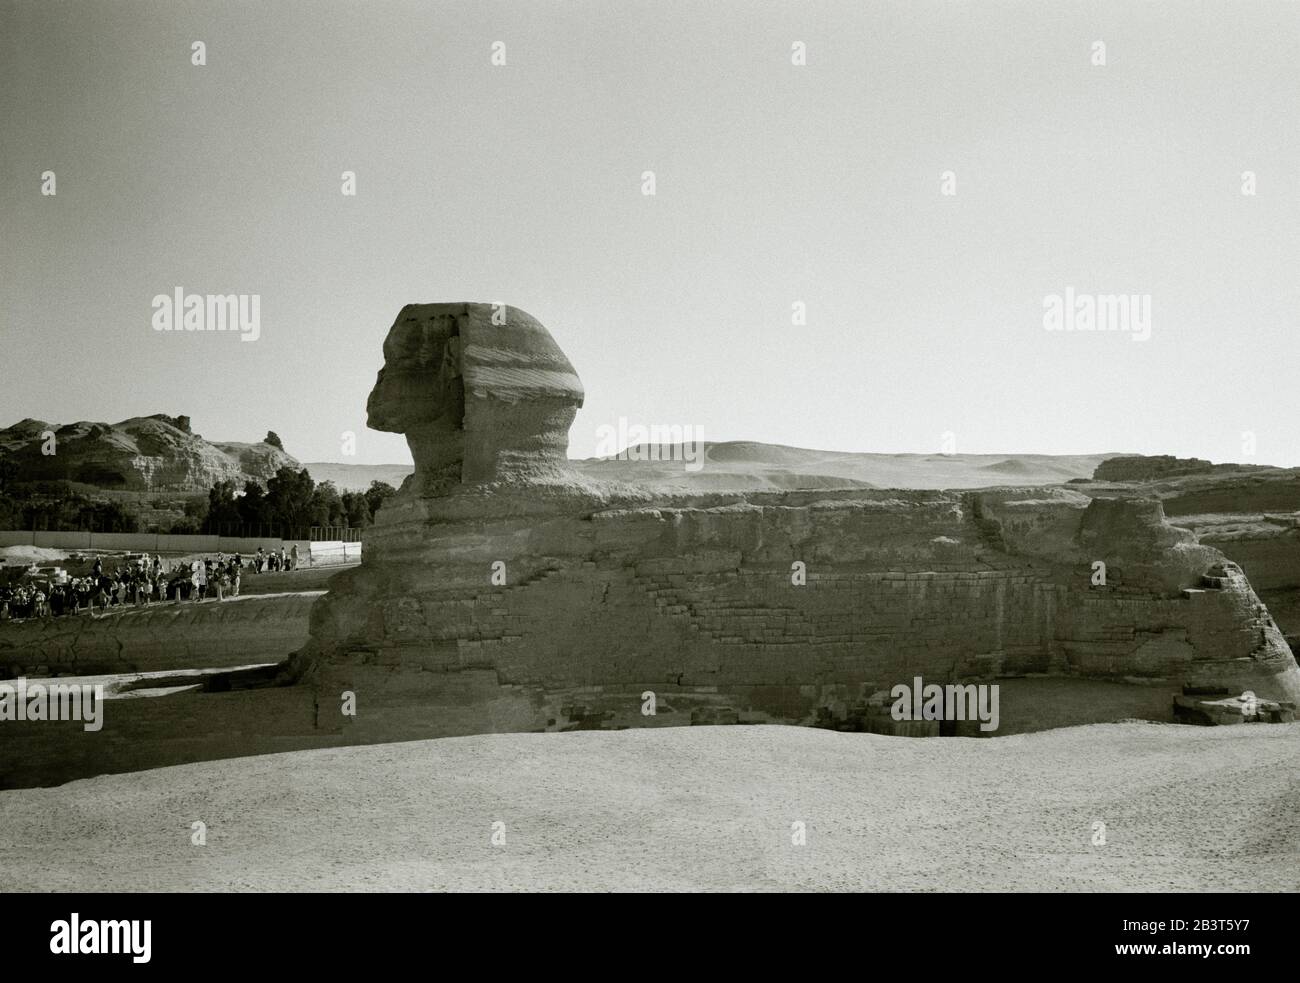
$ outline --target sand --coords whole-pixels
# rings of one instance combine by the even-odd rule
[[[39,547],[31,545],[0,546],[0,563],[6,563],[10,565],[24,565],[54,563],[68,559],[69,551],[53,548]]]
[[[775,726],[696,727],[559,734],[497,735],[268,755],[94,778],[57,788],[0,792],[0,816],[6,843],[0,890],[657,890],[1090,891],[1300,890],[1300,724],[1209,728],[1123,722],[992,739],[910,739]],[[193,822],[207,824],[206,846],[191,845]],[[805,823],[806,844],[792,843],[795,822]],[[1093,844],[1097,823],[1105,823],[1105,844]]]
[[[964,454],[891,454],[821,451],[748,441],[707,443],[706,459],[698,470],[686,470],[680,446],[645,445],[628,454],[629,459],[569,459],[568,466],[590,479],[624,481],[657,493],[738,493],[755,491],[818,490],[859,487],[911,489],[980,488],[999,486],[1056,485],[1074,478],[1088,478],[1108,455]],[[340,491],[365,491],[372,480],[382,480],[396,487],[414,470],[411,465],[359,465],[318,462],[305,464],[315,482],[333,481]]]

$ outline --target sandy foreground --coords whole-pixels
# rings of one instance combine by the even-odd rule
[[[203,763],[74,782],[58,788],[0,792],[0,827],[4,830],[0,890],[786,890],[967,891],[1300,890],[1300,724],[1207,728],[1123,722],[990,739],[908,739],[779,726],[665,728],[611,732],[496,735],[289,753]],[[196,820],[207,824],[206,846],[191,844]],[[798,823],[804,823],[806,843],[796,846]]]

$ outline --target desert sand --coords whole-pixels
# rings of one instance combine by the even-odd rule
[[[60,549],[41,547],[30,545],[14,545],[0,548],[0,564],[21,565],[28,565],[46,563],[55,563],[67,560],[70,551]]]
[[[875,487],[906,489],[977,488],[1059,483],[1091,476],[1098,465],[1114,454],[1066,455],[1011,454],[898,454],[822,451],[749,441],[705,442],[700,470],[685,469],[680,445],[639,445],[628,450],[626,459],[594,458],[567,462],[575,472],[593,480],[620,480],[659,494],[685,493],[690,494]],[[372,480],[382,480],[396,487],[415,469],[409,465],[362,465],[316,462],[305,464],[315,482],[330,480],[341,490],[364,491]]]
[[[495,735],[289,753],[195,764],[73,782],[60,788],[0,792],[6,847],[0,890],[525,890],[1205,891],[1300,890],[1300,724],[1206,728],[1122,722],[991,739],[912,739],[779,726],[670,728],[607,732]],[[195,820],[207,825],[206,846],[190,844]],[[795,822],[806,823],[806,846],[791,843]],[[504,823],[504,845],[493,845],[494,823]],[[1105,844],[1093,845],[1098,823],[1105,823]]]

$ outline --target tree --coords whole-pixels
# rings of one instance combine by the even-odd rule
[[[225,525],[237,525],[242,521],[234,494],[234,485],[228,481],[217,481],[209,491],[207,515],[204,524],[205,532],[220,534]]]
[[[92,502],[84,501],[79,505],[76,521],[78,525],[101,532],[139,532],[139,525],[136,516],[130,513],[119,502]]]
[[[7,492],[19,476],[19,472],[18,465],[12,459],[5,457],[0,457],[0,493]]]
[[[237,508],[242,522],[247,525],[267,523],[271,521],[270,508],[264,489],[258,482],[249,480],[245,485],[244,494],[237,500]]]
[[[363,529],[371,524],[371,515],[365,493],[349,491],[341,494],[341,500],[346,519],[346,525],[351,528]]]
[[[283,451],[284,450],[281,438],[273,431],[268,431],[266,436],[264,439],[264,443],[271,445]]]
[[[371,521],[373,522],[375,516],[385,501],[396,493],[396,488],[382,481],[373,480],[365,494]]]
[[[306,469],[296,470],[288,466],[283,466],[268,480],[266,497],[270,520],[292,527],[303,527],[311,524],[314,483]]]
[[[322,526],[340,526],[346,524],[346,513],[340,496],[333,482],[325,481],[315,487],[310,502],[311,525]]]
[[[165,531],[170,534],[184,535],[201,533],[202,527],[202,521],[190,516],[186,516],[172,522],[169,528]]]

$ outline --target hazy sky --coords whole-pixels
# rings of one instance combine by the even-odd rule
[[[689,2],[15,2],[0,0],[0,295],[2,305],[0,424],[185,413],[208,439],[252,440],[273,428],[301,461],[408,462],[404,439],[366,430],[364,410],[388,327],[405,302],[504,300],[546,323],[577,369],[588,395],[571,433],[572,456],[594,454],[600,424],[693,424],[710,440],[749,439],[826,449],[935,452],[949,430],[960,453],[1143,451],[1300,466],[1300,3],[1230,2]],[[261,295],[261,337],[153,331],[151,299],[175,290]],[[1150,294],[1152,334],[1045,331],[1044,297],[1070,288],[1085,294]],[[341,456],[341,433],[357,433],[356,457]],[[356,172],[356,197],[341,195],[342,171]],[[56,172],[56,196],[40,194],[45,170]],[[205,42],[206,66],[191,64],[192,42]],[[505,42],[506,66],[492,65],[492,42]],[[955,173],[956,195],[941,195],[942,172]],[[1243,171],[1256,173],[1257,194],[1242,195]],[[806,303],[807,324],[792,324],[793,303]],[[792,65],[793,43],[806,44],[806,65]],[[1244,431],[1256,434],[1257,455],[1243,453]],[[655,196],[641,193],[646,170],[655,172]]]

